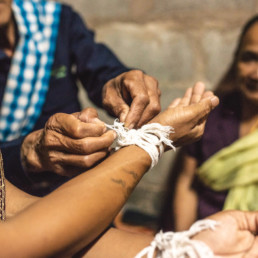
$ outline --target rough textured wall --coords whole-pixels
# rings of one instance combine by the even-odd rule
[[[258,12],[258,0],[161,0],[66,0],[65,2],[71,5],[83,16],[89,27],[95,30],[97,40],[106,43],[126,65],[133,67],[139,67],[159,80],[162,95],[161,100],[164,109],[173,98],[181,95],[187,87],[192,86],[194,82],[200,80],[205,82],[210,89],[224,72],[230,61],[241,27],[247,19]],[[126,206],[156,216],[159,212],[164,192],[163,187],[166,180],[173,157],[173,153],[166,153],[157,167],[144,176],[142,181],[138,186]],[[113,121],[102,112],[101,117],[106,121]],[[84,105],[92,105],[87,102],[83,101]],[[84,95],[80,96],[85,99]]]

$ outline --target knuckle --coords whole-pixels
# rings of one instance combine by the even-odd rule
[[[56,163],[53,167],[54,172],[59,175],[64,176],[68,176],[68,174],[64,169],[62,166],[63,165],[57,164]]]
[[[137,82],[143,82],[144,80],[144,75],[142,71],[138,70],[133,70],[135,71],[131,71],[129,75],[131,76],[125,76],[123,79],[123,83],[129,87],[130,88],[134,86],[135,86],[136,81]]]
[[[107,155],[107,151],[101,151],[97,156],[95,155],[94,157],[90,156],[84,156],[83,159],[83,166],[87,168],[90,168],[91,167],[101,160]]]
[[[53,115],[47,120],[45,127],[45,128],[50,129],[52,129],[58,122],[60,118],[61,114],[62,113],[57,113]]]
[[[43,139],[42,140],[42,144],[46,147],[54,146],[56,141],[56,138],[58,137],[53,136],[55,135],[49,132],[46,132],[44,135]]]
[[[97,116],[98,114],[97,115],[97,110],[95,108],[91,107],[90,107],[86,109],[87,115],[90,116]]]
[[[47,121],[45,125],[45,127],[46,129],[51,128],[54,123],[55,123],[56,119],[56,118],[54,115],[50,117]]]
[[[140,94],[137,96],[139,103],[141,103],[147,105],[151,102],[150,101],[149,97],[145,94]]]
[[[59,171],[61,167],[61,163],[58,158],[58,157],[55,152],[49,152],[48,151],[47,156],[48,163],[50,167],[51,168],[56,172],[58,172]]]
[[[139,78],[137,77],[143,78],[144,74],[143,71],[139,70],[134,70],[130,71],[130,74],[134,77]]]
[[[148,78],[152,83],[153,86],[157,88],[158,88],[159,83],[157,79],[153,77],[149,76],[148,77]]]
[[[80,137],[84,129],[84,127],[82,123],[78,123],[80,124],[76,124],[76,126],[72,126],[70,130],[71,130],[71,134],[75,136],[73,137]]]
[[[57,155],[53,152],[49,152],[48,155],[48,159],[53,165],[57,165]]]
[[[160,113],[161,110],[161,106],[157,103],[155,103],[151,105],[150,109],[150,113],[152,114],[156,114]]]
[[[158,87],[157,92],[157,93],[160,98],[161,94],[161,91]]]
[[[149,85],[157,89],[158,89],[159,83],[157,79],[156,78],[149,75],[143,75],[145,76],[145,80],[147,81]]]
[[[126,78],[123,80],[123,84],[125,85],[130,89],[134,87],[135,86],[135,82],[139,80],[135,78]]]
[[[90,145],[88,141],[86,140],[85,140],[81,142],[82,143],[76,146],[78,147],[76,147],[79,153],[91,154],[89,153],[91,153],[90,149]]]
[[[83,159],[83,166],[87,168],[91,167],[95,162],[96,161],[92,159],[92,158],[88,156],[84,156]]]

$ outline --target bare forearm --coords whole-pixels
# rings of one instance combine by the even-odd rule
[[[190,190],[189,182],[185,182],[188,180],[181,175],[179,179],[178,184],[176,189],[176,193],[174,203],[174,208],[175,228],[176,231],[181,231],[189,229],[189,228],[196,219],[197,201],[197,197],[195,192],[191,189]]]
[[[106,228],[123,205],[141,178],[148,169],[151,162],[150,158],[146,152],[135,146],[131,146],[121,150],[110,157],[94,169],[73,179],[45,198],[37,202],[14,219],[10,220],[9,223],[16,228],[17,235],[24,236],[24,239],[30,239],[30,245],[31,251],[28,255],[36,256],[40,254],[42,256],[75,252],[91,242],[96,237]],[[16,246],[22,250],[28,250],[24,241],[19,241]],[[127,159],[130,153],[130,160]]]
[[[81,256],[85,258],[107,257],[118,258],[131,258],[136,256],[141,250],[150,245],[153,240],[153,235],[143,234],[137,233],[137,234],[129,232],[123,230],[119,230],[114,228],[110,228],[95,244],[88,250],[81,252]]]
[[[22,211],[31,205],[35,202],[41,198],[35,197],[37,196],[32,196],[22,191],[13,185],[7,180],[5,180],[6,186],[6,215],[7,219],[9,219],[14,216],[15,216]]]

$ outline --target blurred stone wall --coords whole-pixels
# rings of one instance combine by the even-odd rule
[[[96,40],[106,43],[127,66],[140,68],[158,79],[162,93],[161,99],[162,107],[166,107],[172,99],[182,95],[185,89],[197,81],[204,81],[210,90],[225,71],[230,62],[241,27],[251,16],[258,13],[258,0],[125,0],[63,0],[80,13],[89,27],[96,31]],[[174,155],[172,152],[164,155],[157,167],[145,175],[143,179],[137,187],[125,207],[137,210],[153,216],[158,216],[164,195],[164,187]],[[84,106],[92,105],[87,99],[85,93],[81,92],[80,96]],[[114,121],[100,110],[100,117],[105,121],[110,122]]]

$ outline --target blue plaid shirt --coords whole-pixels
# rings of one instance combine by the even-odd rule
[[[94,40],[94,33],[86,27],[79,15],[66,5],[62,5],[62,9],[59,29],[56,48],[55,58],[52,69],[49,88],[41,114],[33,130],[42,129],[50,116],[58,112],[69,113],[78,112],[81,108],[77,97],[78,89],[75,81],[80,80],[89,97],[96,105],[101,106],[101,93],[103,85],[110,79],[128,70],[104,44],[97,44]],[[22,168],[20,160],[20,148],[23,141],[24,137],[18,139],[10,142],[0,143],[4,161],[5,175],[8,180],[18,187],[30,193],[38,195],[43,195],[53,189],[43,189],[42,192],[34,192],[32,185],[32,181],[40,181],[42,178],[30,178],[34,175],[28,175]],[[10,58],[6,56],[0,48],[0,101],[2,101],[8,73],[10,66]],[[62,183],[65,179],[51,173],[42,173],[43,177],[49,176],[53,178],[53,182],[54,187]],[[75,65],[76,70],[72,69]]]

